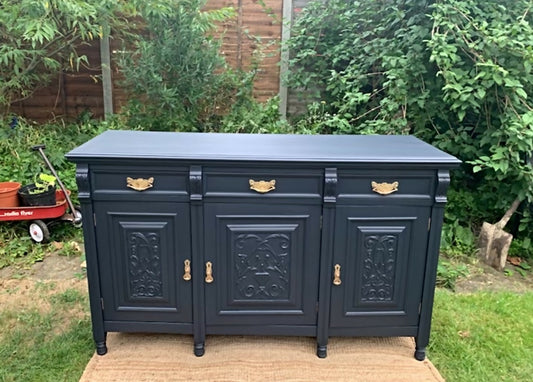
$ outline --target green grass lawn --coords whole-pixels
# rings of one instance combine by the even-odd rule
[[[432,334],[429,357],[448,382],[497,381],[530,382],[533,375],[533,292],[522,294],[505,292],[489,293],[458,294],[442,289],[437,289]],[[87,298],[83,281],[74,282],[74,286],[63,287],[55,282],[32,282],[22,279],[18,285],[13,279],[12,283],[6,282],[0,293],[0,301],[8,302],[0,305],[0,381],[78,381],[94,350],[92,340]]]
[[[533,380],[533,292],[522,294],[503,292],[490,293],[480,292],[469,294],[455,294],[445,289],[438,289],[436,295],[429,355],[430,359],[448,382],[467,382],[477,381],[490,382],[495,381],[524,382]]]
[[[88,299],[83,289],[84,283],[78,282],[78,287],[57,290],[59,286],[54,282],[43,282],[31,283],[24,281],[17,287],[13,282],[0,291],[0,300],[5,302],[0,308],[0,382],[21,381],[27,382],[55,381],[78,381],[94,350],[88,308]]]

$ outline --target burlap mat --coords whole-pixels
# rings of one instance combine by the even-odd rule
[[[444,380],[428,359],[420,363],[413,358],[414,342],[412,338],[331,338],[328,347],[328,358],[318,359],[315,354],[316,344],[314,338],[290,337],[207,336],[205,356],[194,357],[192,336],[172,335],[109,333],[107,343],[109,352],[104,356],[93,355],[81,378],[82,382],[137,381],[225,381],[347,381],[370,382],[443,382]]]

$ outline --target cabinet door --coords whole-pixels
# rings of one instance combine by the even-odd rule
[[[334,252],[334,266],[340,266],[340,275],[341,285],[332,285],[331,313],[330,326],[352,328],[359,327],[414,326],[418,325],[418,316],[424,275],[429,217],[429,209],[425,207],[357,207],[341,206],[337,210]]]
[[[269,325],[316,325],[316,308],[318,288],[320,234],[320,207],[273,204],[223,204],[214,203],[205,205],[205,260],[212,263],[213,282],[206,285],[206,325],[237,325],[246,326]]]
[[[99,260],[101,289],[104,309],[104,319],[114,321],[151,321],[192,323],[191,302],[191,282],[183,279],[184,261],[190,258],[189,209],[188,204],[151,202],[146,204],[126,202],[96,202],[95,206],[97,243]]]

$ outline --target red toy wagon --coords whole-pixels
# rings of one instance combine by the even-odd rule
[[[70,198],[70,191],[65,188],[52,165],[44,153],[45,145],[32,146],[32,150],[39,151],[45,162],[57,180],[60,190],[56,190],[56,204],[48,206],[31,206],[9,207],[0,207],[0,221],[11,221],[26,220],[30,221],[28,228],[29,235],[36,243],[43,243],[50,239],[50,234],[49,227],[57,222],[64,221],[70,222],[75,225],[81,224],[81,213],[79,209],[74,206]]]

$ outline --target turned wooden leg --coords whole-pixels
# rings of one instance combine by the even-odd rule
[[[326,358],[327,356],[327,345],[322,345],[318,344],[317,347],[317,356],[320,358]]]
[[[96,350],[96,353],[101,356],[106,354],[108,350],[106,344],[107,332],[105,332],[93,328],[94,338]]]
[[[204,343],[199,343],[194,345],[194,352],[195,356],[199,357],[203,356],[205,352],[205,348]]]
[[[414,355],[416,360],[421,361],[422,361],[425,359],[426,355],[426,349],[425,347],[419,348],[417,347]]]
[[[106,342],[104,341],[102,342],[96,342],[96,353],[101,356],[105,355],[107,353],[107,349]]]

